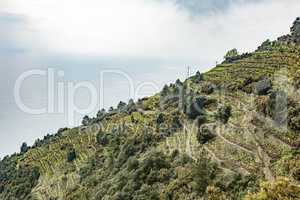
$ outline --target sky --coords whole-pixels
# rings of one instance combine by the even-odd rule
[[[199,71],[204,72],[215,66],[216,62],[221,62],[226,51],[236,47],[240,52],[249,52],[255,50],[257,46],[267,39],[274,39],[288,33],[292,22],[299,16],[300,4],[299,0],[143,0],[28,0],[0,0],[0,127],[0,157],[19,151],[22,142],[26,142],[30,145],[37,139],[49,133],[55,133],[59,127],[71,127],[80,124],[81,117],[85,114],[93,115],[102,107],[116,106],[120,100],[125,101],[151,95],[157,92],[166,84],[174,81],[178,78],[184,80],[187,76],[187,67],[190,66],[192,73]],[[45,108],[46,112],[30,113],[21,106],[17,95],[27,107],[41,110]],[[22,76],[27,73],[34,73],[22,81]],[[55,75],[50,85],[48,78],[51,73]],[[53,91],[53,98],[49,98],[49,91]],[[16,87],[19,80],[21,87]]]

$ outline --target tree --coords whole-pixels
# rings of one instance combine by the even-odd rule
[[[226,124],[228,121],[231,115],[231,106],[227,105],[226,105],[224,106],[223,106],[219,108],[217,113],[217,117],[221,122]]]
[[[68,153],[67,156],[67,161],[70,162],[74,161],[75,160],[77,156],[76,157],[76,152],[74,148],[71,148]]]
[[[293,24],[293,26],[291,28],[291,32],[292,36],[296,37],[300,37],[300,17],[298,17]]]
[[[22,153],[26,153],[27,152],[29,148],[26,142],[23,142],[21,146],[20,151]]]
[[[87,126],[89,124],[90,120],[89,116],[85,115],[87,116],[84,116],[82,121],[82,125]]]
[[[135,104],[133,99],[130,99],[129,101],[126,109],[128,114],[132,114],[133,112],[137,111],[137,109],[136,104]]]
[[[117,107],[118,111],[120,112],[124,111],[126,107],[126,103],[122,101],[120,101]]]
[[[114,110],[113,106],[112,108],[111,106],[108,111],[110,112],[108,113],[112,113]]]
[[[207,126],[201,126],[198,130],[196,137],[197,137],[197,141],[201,144],[204,144],[208,142],[214,138],[216,137],[209,129]]]
[[[99,119],[100,119],[104,116],[106,112],[104,108],[102,109],[99,111],[98,110],[97,117]]]
[[[208,95],[213,93],[214,91],[214,87],[216,87],[212,84],[208,83],[204,84],[203,85],[201,88],[201,92],[202,92]]]
[[[217,167],[216,164],[211,161],[207,158],[203,156],[201,156],[201,157],[194,165],[192,169],[192,178],[194,183],[194,189],[201,195],[203,195],[205,193],[206,189],[215,177],[216,167]]]
[[[198,71],[197,70],[196,74],[192,79],[195,83],[199,83],[199,82],[204,80],[203,74],[202,74]]]
[[[172,130],[176,131],[177,130],[181,128],[183,127],[181,126],[183,126],[179,117],[180,116],[175,115],[174,117],[173,115],[172,122],[171,127],[172,125]]]
[[[186,108],[185,110],[187,115],[189,119],[195,119],[199,116],[204,114],[204,109],[203,109],[207,102],[207,99],[204,97],[199,97],[194,100],[189,100],[187,103]]]
[[[159,125],[163,123],[164,123],[165,119],[164,121],[164,114],[162,113],[160,113],[157,118],[156,121],[157,124]]]
[[[228,60],[239,55],[239,54],[236,48],[233,49],[228,51],[224,57],[225,60]]]
[[[274,182],[275,183],[264,182],[261,184],[259,193],[254,194],[250,194],[245,197],[245,200],[290,200],[295,199],[295,200],[300,198],[300,186],[293,183],[288,179],[284,178],[279,178],[279,179]]]
[[[166,85],[164,85],[164,86],[161,93],[162,96],[166,96],[167,95],[169,91],[169,87]]]
[[[177,79],[175,85],[178,86],[182,86],[184,84],[179,80],[181,79]]]
[[[109,143],[109,139],[107,135],[108,134],[106,134],[101,131],[99,131],[96,136],[97,142],[99,144],[104,146],[108,144]]]

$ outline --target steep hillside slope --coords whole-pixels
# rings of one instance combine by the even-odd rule
[[[117,108],[109,111],[102,110],[93,118],[85,117],[81,127],[70,129],[60,129],[57,134],[47,136],[42,140],[37,140],[33,147],[23,148],[21,153],[4,158],[0,163],[0,199],[8,200],[17,199],[57,200],[66,199],[121,199],[132,199],[136,200],[149,199],[181,200],[206,199],[300,199],[300,105],[300,19],[296,19],[291,30],[291,34],[281,37],[275,41],[266,41],[254,52],[241,55],[235,54],[226,57],[226,61],[204,74],[198,73],[183,82],[179,80],[163,89],[159,94],[135,102],[131,101],[127,104],[120,102]]]

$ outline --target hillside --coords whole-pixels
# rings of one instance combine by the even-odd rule
[[[0,199],[7,200],[78,200],[101,200],[144,200],[193,200],[208,199],[212,200],[239,199],[253,200],[258,199],[285,200],[300,199],[300,53],[300,19],[296,19],[291,29],[291,33],[274,41],[267,40],[255,52],[239,55],[234,49],[227,54],[223,63],[204,74],[198,73],[182,82],[178,79],[174,84],[166,85],[160,93],[142,99],[137,102],[119,103],[118,107],[109,111],[101,110],[95,118],[85,117],[82,126],[70,129],[66,128],[60,129],[55,135],[48,135],[42,140],[37,140],[32,147],[23,146],[20,153],[5,157],[0,163]]]

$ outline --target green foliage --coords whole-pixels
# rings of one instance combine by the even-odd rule
[[[163,113],[160,113],[157,118],[156,121],[157,124],[159,125],[165,122],[165,119],[163,118],[165,118]]]
[[[179,116],[175,114],[172,118],[171,128],[173,131],[177,131],[179,129],[183,127],[183,125],[181,121]]]
[[[295,131],[296,131],[300,130],[300,106],[294,106],[296,107],[290,106],[288,112],[288,124],[289,128]]]
[[[238,51],[236,50],[238,49],[233,48],[235,49],[230,50],[225,54],[224,59],[227,60],[228,60],[239,55]]]
[[[227,123],[229,119],[231,116],[231,111],[232,109],[230,105],[226,105],[221,107],[220,107],[217,112],[216,116],[218,120],[219,120],[223,123]]]
[[[204,106],[207,105],[207,99],[204,97],[198,97],[194,99],[196,100],[191,100],[187,102],[186,107],[186,113],[189,119],[196,119],[198,116],[203,115],[204,115]]]
[[[197,140],[200,144],[204,144],[208,142],[217,136],[215,135],[211,132],[207,126],[202,126],[198,129],[197,136]]]
[[[100,130],[97,134],[96,137],[98,145],[99,144],[104,146],[108,144],[109,143],[109,139],[107,134],[106,134]]]
[[[126,107],[127,106],[125,102],[120,101],[118,105],[117,106],[118,111],[121,112],[125,111]]]
[[[165,96],[168,95],[169,89],[168,85],[164,85],[164,86],[161,92],[161,96]]]
[[[29,148],[27,144],[28,143],[23,142],[25,143],[22,143],[20,150],[21,153],[26,153],[27,152]]]
[[[213,163],[208,159],[204,157],[201,157],[196,164],[195,163],[192,169],[192,176],[194,183],[195,181],[194,189],[201,195],[203,195],[206,190],[206,189],[215,177],[216,174],[215,174],[217,167],[215,163]]]
[[[298,17],[294,22],[292,27],[291,28],[291,34],[295,39],[299,39],[296,41],[300,41],[299,37],[300,39],[300,17]]]
[[[109,199],[132,200],[144,199],[179,200],[206,199],[210,200],[243,199],[246,193],[250,192],[249,199],[296,199],[295,182],[300,180],[299,156],[298,152],[300,141],[299,133],[300,127],[300,114],[298,93],[291,90],[286,94],[276,91],[277,83],[272,76],[283,68],[288,70],[288,79],[297,89],[299,85],[299,68],[300,50],[291,34],[276,41],[266,41],[256,52],[239,55],[235,49],[226,55],[226,61],[204,74],[198,73],[182,82],[178,79],[174,84],[166,85],[160,94],[140,99],[136,104],[132,99],[127,104],[121,101],[115,110],[112,106],[107,113],[103,108],[94,118],[84,117],[81,128],[61,129],[54,135],[47,134],[42,140],[37,140],[32,148],[28,149],[27,144],[23,146],[20,154],[5,158],[0,163],[0,199],[6,200],[23,199],[27,200],[32,199],[31,190],[35,198],[44,197],[51,200],[64,199],[68,200],[79,199]],[[264,178],[268,166],[273,176],[283,175],[291,178],[290,184],[269,184],[257,193],[258,182]],[[280,123],[284,123],[285,103],[288,103],[287,120],[289,129],[284,133],[265,124],[263,120],[267,115]],[[259,109],[264,115],[260,118],[254,115],[252,104],[249,103],[250,94],[257,104]],[[223,122],[223,137],[214,133],[220,125],[219,121]],[[95,135],[95,128],[101,125],[101,130]],[[220,101],[226,106],[218,107]],[[257,153],[258,146],[263,154]],[[298,31],[293,28],[293,33]],[[234,112],[232,117],[231,108]]]
[[[72,148],[68,151],[67,156],[67,161],[69,162],[73,162],[76,158],[77,157],[76,152],[74,148]]]
[[[199,83],[204,80],[204,75],[202,74],[198,71],[197,71],[195,76],[192,76],[191,79],[194,83]]]
[[[201,88],[201,92],[202,92],[208,95],[212,94],[214,91],[215,86],[213,84],[209,83],[204,83],[206,84],[203,84]]]
[[[17,199],[21,199],[28,200],[32,198],[30,194],[32,189],[36,185],[40,175],[39,169],[36,167],[28,168],[30,167],[18,166],[18,156],[14,155],[13,156],[4,158],[0,163],[0,199],[6,200]]]
[[[280,178],[273,183],[263,182],[260,187],[260,191],[259,192],[254,194],[250,194],[245,197],[245,200],[293,200],[300,199],[300,186],[293,183],[288,179],[284,178]]]
[[[88,126],[91,120],[89,116],[88,117],[87,115],[83,117],[82,124],[84,126]]]
[[[132,114],[133,112],[137,111],[137,109],[136,105],[133,100],[134,99],[130,99],[127,106],[126,110],[128,114]]]
[[[98,111],[97,115],[97,119],[101,120],[100,121],[104,118],[106,113],[105,109],[100,109],[102,110]]]

